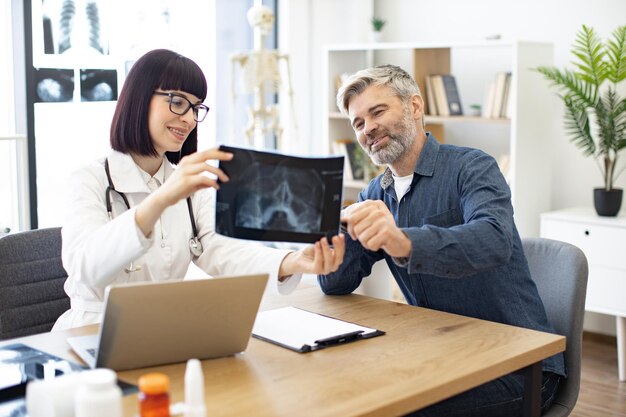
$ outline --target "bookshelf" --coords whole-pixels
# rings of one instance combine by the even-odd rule
[[[323,72],[325,79],[322,122],[326,148],[323,152],[332,153],[334,140],[355,137],[347,118],[339,112],[335,103],[336,93],[335,77],[345,73],[351,74],[369,66],[386,63],[399,65],[413,74],[423,94],[425,94],[425,76],[432,74],[451,74],[455,76],[460,94],[464,114],[468,114],[469,104],[478,103],[484,106],[485,91],[498,72],[507,71],[512,73],[510,118],[486,118],[474,116],[426,116],[426,127],[442,142],[482,149],[498,160],[508,159],[507,179],[511,189],[516,223],[520,234],[525,237],[539,236],[540,213],[550,210],[550,167],[549,163],[550,139],[553,135],[555,121],[558,117],[554,110],[554,98],[542,79],[532,68],[553,63],[553,46],[547,43],[518,41],[512,42],[490,41],[479,43],[431,44],[407,43],[382,43],[339,45],[329,45],[324,49]],[[365,184],[362,180],[344,183],[344,195],[347,200],[354,200]]]

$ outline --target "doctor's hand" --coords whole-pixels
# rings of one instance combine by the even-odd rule
[[[152,193],[136,207],[135,222],[146,237],[150,236],[157,221],[165,209],[201,189],[211,187],[219,190],[218,179],[224,182],[228,181],[226,174],[218,168],[208,164],[207,161],[212,160],[228,161],[232,159],[233,154],[213,149],[202,151],[183,157],[172,174],[162,186]]]
[[[394,217],[385,204],[379,200],[368,200],[351,205],[342,211],[341,221],[347,223],[347,230],[351,238],[360,242],[364,248],[373,251],[377,251],[382,249],[388,254],[393,257],[401,258],[410,256],[412,245],[410,240],[396,224]]]
[[[221,151],[215,148],[197,152],[186,156],[181,159],[173,173],[163,185],[157,191],[167,206],[173,205],[180,200],[188,197],[195,192],[204,188],[212,188],[219,189],[218,179],[223,182],[227,182],[228,178],[224,172],[220,169],[207,163],[209,160],[228,161],[233,158],[233,154]]]
[[[326,237],[322,238],[314,244],[310,245],[299,251],[290,253],[284,258],[279,270],[279,278],[289,276],[298,273],[308,273],[325,275],[337,270],[340,265],[343,261],[345,250],[345,236],[343,234],[332,237],[332,247],[330,246]]]

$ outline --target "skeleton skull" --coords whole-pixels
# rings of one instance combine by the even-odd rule
[[[247,18],[250,25],[254,28],[258,27],[263,35],[269,35],[272,30],[274,22],[274,15],[272,11],[269,7],[265,6],[254,6],[248,10],[247,14]]]

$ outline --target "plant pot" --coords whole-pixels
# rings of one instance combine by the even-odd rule
[[[383,37],[381,31],[374,31],[370,32],[370,41],[375,43],[378,42],[382,42]]]
[[[601,216],[610,216],[612,217],[617,215],[620,209],[622,201],[623,193],[623,189],[613,189],[609,191],[603,188],[594,188],[594,204],[597,214]]]

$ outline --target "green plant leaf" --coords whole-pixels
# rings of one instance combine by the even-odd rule
[[[616,126],[621,127],[621,130],[617,130],[620,134],[619,139],[626,140],[626,98],[623,98],[616,108]]]
[[[579,106],[590,107],[594,106],[597,99],[597,87],[588,81],[580,78],[578,74],[566,69],[562,71],[552,67],[538,67],[536,70],[542,74],[555,86],[561,91],[566,91],[568,96]]]
[[[612,147],[616,152],[626,147],[626,100],[620,98],[615,90],[611,88],[609,88],[605,96],[605,105],[608,109],[608,117],[613,136],[612,139],[613,140]]]
[[[609,89],[605,95],[601,98],[595,107],[596,121],[598,127],[599,147],[599,152],[602,154],[608,154],[612,151],[616,151],[614,120],[614,115],[613,111],[615,107],[615,92]]]
[[[585,108],[576,105],[576,103],[570,98],[566,96],[563,99],[566,109],[565,114],[565,128],[570,137],[572,142],[578,147],[582,149],[585,156],[595,156],[596,150],[596,145],[590,133],[590,129],[588,117]]]
[[[606,46],[608,61],[608,79],[612,82],[617,84],[626,78],[626,25],[618,27],[612,34],[613,38],[606,41]]]
[[[574,60],[573,63],[578,69],[578,75],[598,88],[607,77],[607,72],[606,65],[603,60],[606,53],[603,48],[602,42],[593,29],[583,25],[582,29],[577,35],[571,51],[578,60]]]
[[[376,17],[372,17],[371,21],[374,31],[381,31],[384,26],[386,22],[385,20]]]

